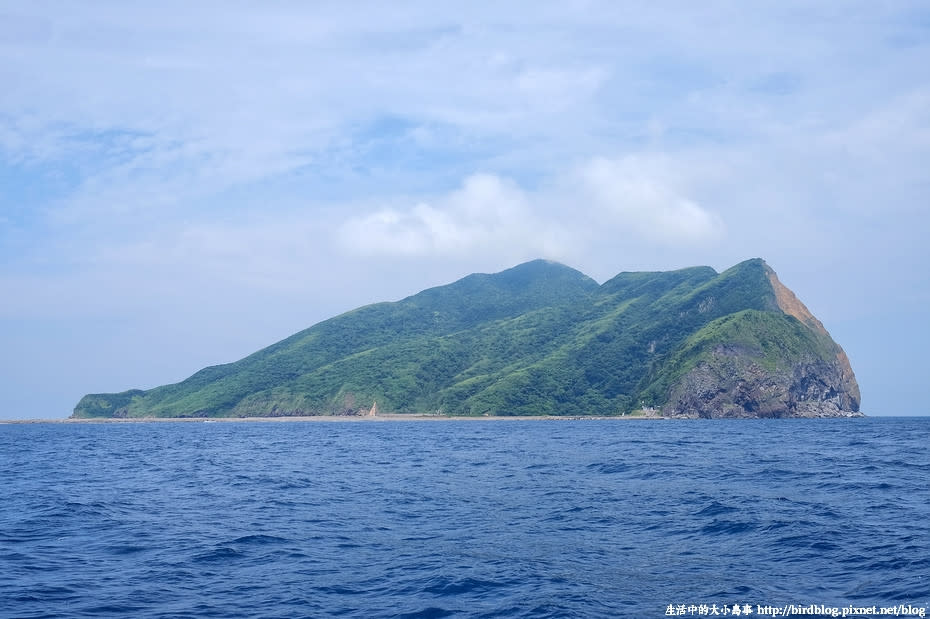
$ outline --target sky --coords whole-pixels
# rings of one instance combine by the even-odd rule
[[[881,2],[848,0],[464,2],[64,2],[0,0],[0,418],[66,418],[82,395],[175,383],[207,365],[231,362],[331,316],[368,303],[395,300],[476,272],[496,272],[537,257],[563,262],[602,282],[620,272],[708,265],[720,271],[748,258],[762,257],[823,323],[851,358],[867,415],[930,415],[925,395],[930,285],[930,6],[922,0]]]

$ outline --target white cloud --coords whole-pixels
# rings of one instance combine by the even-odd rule
[[[421,202],[407,209],[389,207],[351,218],[342,225],[338,236],[342,247],[350,252],[365,255],[460,255],[483,250],[523,255],[529,252],[558,253],[562,240],[549,223],[541,219],[531,207],[528,194],[511,181],[489,174],[476,174],[466,178],[462,186],[454,192],[430,202]]]
[[[570,259],[583,253],[588,245],[608,243],[619,237],[627,238],[628,244],[703,245],[719,240],[725,232],[721,218],[678,191],[671,171],[672,163],[645,158],[627,157],[617,159],[597,158],[546,182],[533,192],[522,188],[513,181],[489,174],[476,174],[466,178],[461,188],[431,201],[422,201],[409,208],[390,206],[349,218],[340,228],[338,236],[341,246],[350,253],[359,255],[434,256],[453,256],[479,251],[493,251],[500,255],[541,256]]]
[[[632,234],[648,241],[670,244],[705,244],[719,240],[723,236],[724,226],[720,217],[686,196],[679,190],[663,164],[647,158],[626,157],[617,159],[597,158],[582,166],[578,172],[582,195],[589,196],[598,211],[597,220],[616,230],[629,229]]]

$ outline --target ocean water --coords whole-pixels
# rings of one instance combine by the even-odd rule
[[[762,618],[769,608],[807,614],[876,606],[920,613],[930,605],[930,418],[871,418],[840,420],[667,421],[582,420],[323,423],[0,424],[0,617],[645,617],[734,615],[733,606]]]

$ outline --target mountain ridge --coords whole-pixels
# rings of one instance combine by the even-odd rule
[[[625,415],[641,408],[656,409],[668,416],[695,417],[740,416],[837,416],[858,414],[859,391],[847,357],[818,321],[760,258],[740,263],[720,273],[709,267],[691,267],[674,271],[621,273],[601,284],[569,266],[546,260],[533,260],[494,274],[471,274],[447,285],[430,288],[396,301],[366,305],[321,322],[232,363],[204,368],[184,381],[151,389],[84,396],[72,417],[177,417],[365,414],[375,403],[384,412],[470,415]]]

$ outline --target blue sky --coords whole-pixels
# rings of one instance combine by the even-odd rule
[[[0,2],[0,418],[65,418],[82,395],[176,382],[207,365],[233,361],[311,324],[362,304],[399,298],[474,272],[495,272],[536,256],[559,260],[602,281],[623,270],[658,270],[705,264],[721,270],[749,257],[764,257],[845,348],[860,381],[863,411],[873,415],[930,414],[924,396],[930,269],[930,9],[925,2],[561,2],[548,3],[100,2]]]

